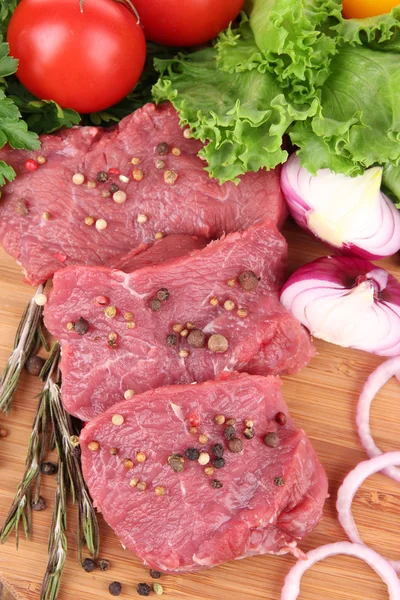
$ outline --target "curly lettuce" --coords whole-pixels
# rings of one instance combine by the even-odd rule
[[[364,45],[380,51],[397,52],[400,50],[400,6],[392,9],[390,13],[362,19],[340,19],[340,21],[336,26],[332,27],[336,34],[336,41],[338,45],[344,43],[356,46]]]
[[[224,36],[216,48],[206,48],[190,54],[180,55],[172,60],[156,60],[156,66],[162,75],[152,91],[156,102],[170,100],[179,113],[181,124],[190,126],[193,136],[207,143],[199,154],[209,163],[206,167],[211,176],[223,182],[228,180],[239,181],[238,177],[248,171],[256,171],[264,167],[270,169],[286,160],[287,152],[282,149],[282,138],[291,123],[315,113],[317,106],[316,102],[305,108],[288,102],[276,78],[254,59],[253,53],[258,53],[254,40],[248,36],[250,31],[245,23],[245,36],[237,35],[227,41]],[[229,43],[229,60],[224,69],[220,68],[221,58],[227,47]],[[244,56],[253,55],[252,64],[246,70]],[[235,70],[235,64],[240,66]]]

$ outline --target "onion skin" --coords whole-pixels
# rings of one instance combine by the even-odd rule
[[[307,560],[298,561],[290,571],[286,577],[280,600],[296,600],[300,593],[300,584],[301,578],[305,571],[311,567],[316,563],[326,558],[340,554],[344,554],[356,557],[365,561],[382,579],[387,584],[389,595],[389,600],[400,600],[400,583],[395,571],[389,563],[377,553],[371,549],[363,545],[346,542],[338,542],[319,547],[307,553]]]
[[[281,302],[310,332],[315,337],[345,347],[355,348],[383,356],[395,356],[400,354],[400,283],[386,271],[363,259],[337,256],[320,258],[298,269],[288,280],[281,292]]]
[[[369,377],[365,384],[362,392],[360,396],[357,408],[357,426],[361,442],[369,457],[371,458],[384,454],[376,444],[372,436],[370,424],[370,409],[372,402],[376,395],[392,376],[396,376],[400,382],[400,357],[394,357],[381,364]],[[400,469],[396,466],[390,466],[382,470],[382,473],[390,477],[400,483]]]
[[[338,492],[336,508],[337,508],[340,523],[351,541],[357,544],[361,544],[365,546],[359,534],[353,517],[351,511],[351,505],[357,491],[368,477],[390,467],[400,466],[400,451],[395,451],[382,454],[371,459],[360,463],[346,476]],[[396,561],[388,560],[388,561],[396,572],[400,573],[400,560]]]
[[[390,199],[380,189],[383,169],[377,167],[365,171],[364,175],[354,178],[334,173],[324,168],[314,176],[301,166],[300,160],[294,153],[284,165],[281,172],[281,186],[291,215],[300,226],[331,247],[338,253],[369,259],[376,259],[391,256],[400,250],[400,213]]]

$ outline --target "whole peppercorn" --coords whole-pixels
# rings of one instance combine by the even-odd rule
[[[236,437],[236,431],[234,427],[230,425],[224,429],[224,435],[227,440],[230,440]]]
[[[211,480],[211,484],[212,488],[217,489],[219,489],[223,487],[223,483],[216,479],[212,479],[214,480]]]
[[[274,478],[274,484],[278,487],[284,486],[285,482],[283,477],[279,476]]]
[[[226,420],[226,424],[229,426],[230,425],[235,425],[236,423],[236,419],[234,418],[229,418]]]
[[[109,586],[109,593],[114,596],[118,596],[120,595],[122,590],[122,586],[120,582],[113,581]]]
[[[216,415],[214,418],[215,423],[219,425],[221,425],[225,423],[225,419],[226,420],[224,415]]]
[[[164,301],[168,300],[170,296],[170,292],[166,288],[162,288],[157,292],[157,296],[158,300],[163,301]]]
[[[169,148],[168,143],[164,142],[160,142],[156,147],[156,152],[160,155],[164,155],[168,154]]]
[[[137,586],[137,593],[142,596],[149,596],[151,591],[151,589],[149,585],[145,583],[139,583]]]
[[[36,503],[33,499],[31,504],[32,510],[37,511],[42,511],[46,509],[46,503],[45,499],[41,496],[40,495]]]
[[[89,327],[89,323],[85,318],[81,317],[75,322],[75,326],[74,328],[76,333],[80,335],[85,335],[88,331]]]
[[[155,579],[159,579],[162,575],[162,573],[158,571],[151,569],[150,569],[149,573],[152,578]]]
[[[90,558],[87,558],[83,561],[82,566],[85,571],[90,573],[91,571],[92,573],[95,568],[95,564],[94,560]]]
[[[246,439],[251,439],[255,436],[255,432],[253,428],[246,428],[243,433]]]
[[[110,186],[110,192],[113,194],[119,191],[119,186],[117,184],[113,183]]]
[[[287,421],[287,417],[285,413],[281,412],[278,412],[275,416],[275,420],[279,425],[283,426],[285,425]]]
[[[38,356],[31,356],[27,361],[25,365],[26,370],[32,375],[37,376],[39,375],[42,369],[45,362],[44,359]]]
[[[230,451],[234,453],[238,453],[242,451],[243,449],[243,442],[238,438],[234,438],[230,440],[229,439],[228,446]]]
[[[215,458],[213,461],[213,466],[218,469],[220,469],[224,467],[225,465],[225,460],[222,458]]]
[[[208,341],[208,347],[212,352],[219,353],[225,353],[228,349],[229,345],[228,341],[225,337],[225,336],[218,334],[212,334]]]
[[[258,285],[259,281],[259,279],[256,274],[252,271],[248,270],[250,271],[245,271],[240,274],[239,277],[239,282],[242,288],[246,291],[251,291],[255,290]]]
[[[189,334],[187,340],[188,340],[188,344],[192,347],[198,348],[202,348],[205,346],[206,342],[206,336],[204,332],[198,329],[193,329]]]
[[[222,444],[218,443],[214,445],[213,444],[212,451],[213,453],[216,458],[222,458],[224,453],[224,448]]]
[[[270,432],[265,435],[263,439],[265,445],[271,448],[276,448],[279,443],[279,438],[278,434],[274,432]]]
[[[153,586],[153,590],[156,594],[157,595],[163,595],[163,588],[161,584],[159,583],[154,583]]]
[[[96,176],[97,181],[101,183],[108,181],[108,174],[104,171],[99,171]]]
[[[8,434],[8,433],[7,429],[4,428],[0,428],[0,438],[3,438],[7,436]]]
[[[185,450],[185,456],[189,459],[187,460],[195,461],[199,459],[200,453],[197,449],[193,447],[190,447]]]
[[[171,347],[177,344],[177,336],[174,334],[168,334],[166,338],[166,342],[167,346]]]
[[[184,469],[184,458],[182,455],[176,454],[172,454],[168,459],[168,463],[174,472],[178,473],[183,471]]]
[[[156,298],[154,298],[150,301],[149,305],[151,309],[151,310],[156,312],[161,310],[161,307],[162,305],[160,300]]]
[[[45,462],[41,464],[40,469],[42,474],[49,475],[54,475],[57,471],[57,465],[51,462]]]
[[[97,568],[101,571],[105,571],[109,569],[110,567],[110,563],[108,560],[104,559],[99,559],[97,562]]]

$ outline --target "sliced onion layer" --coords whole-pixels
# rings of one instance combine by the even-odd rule
[[[384,356],[394,356],[400,354],[400,283],[386,271],[363,259],[344,257],[331,257],[327,256],[300,267],[288,280],[281,292],[281,302],[311,333],[315,337],[345,347],[351,347]]]
[[[280,600],[296,600],[300,593],[300,585],[301,579],[304,573],[317,562],[329,557],[340,554],[350,555],[364,560],[381,578],[387,584],[390,600],[400,600],[400,582],[393,568],[386,560],[373,550],[363,545],[355,544],[348,542],[338,542],[323,546],[311,551],[307,555],[307,560],[298,561],[290,571],[286,577]]]
[[[281,174],[281,185],[291,214],[299,225],[333,247],[344,253],[371,259],[394,255],[400,248],[400,213],[389,198],[381,191],[382,167],[374,167],[365,171],[363,175],[352,177],[334,173],[328,169],[319,170],[315,176],[302,166],[298,157],[294,153],[283,167]]]
[[[379,391],[387,382],[391,377],[395,376],[400,380],[400,357],[395,357],[381,364],[369,377],[365,384],[359,400],[357,411],[357,423],[359,435],[363,446],[370,458],[378,456],[383,453],[376,444],[372,436],[370,424],[370,410],[372,402]],[[383,473],[400,483],[400,468],[391,466],[382,470]]]
[[[382,454],[369,460],[359,463],[345,478],[338,492],[337,503],[336,505],[340,523],[351,541],[357,544],[365,545],[360,536],[351,511],[351,505],[357,491],[366,479],[370,476],[383,470],[393,466],[400,466],[400,451],[395,451]],[[388,561],[395,571],[400,572],[400,561],[396,561],[388,560]]]

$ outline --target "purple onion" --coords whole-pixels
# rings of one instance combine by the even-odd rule
[[[340,253],[371,259],[376,259],[393,255],[400,249],[400,213],[389,198],[380,190],[383,169],[376,167],[366,170],[362,176],[352,177],[334,173],[328,169],[321,169],[314,177],[302,166],[298,157],[294,153],[283,167],[281,174],[281,186],[291,214],[297,223]]]
[[[307,328],[313,336],[341,346],[355,348],[383,356],[395,356],[400,354],[400,283],[386,271],[363,259],[346,257],[323,257],[303,266],[290,277],[281,292],[281,302]]]

